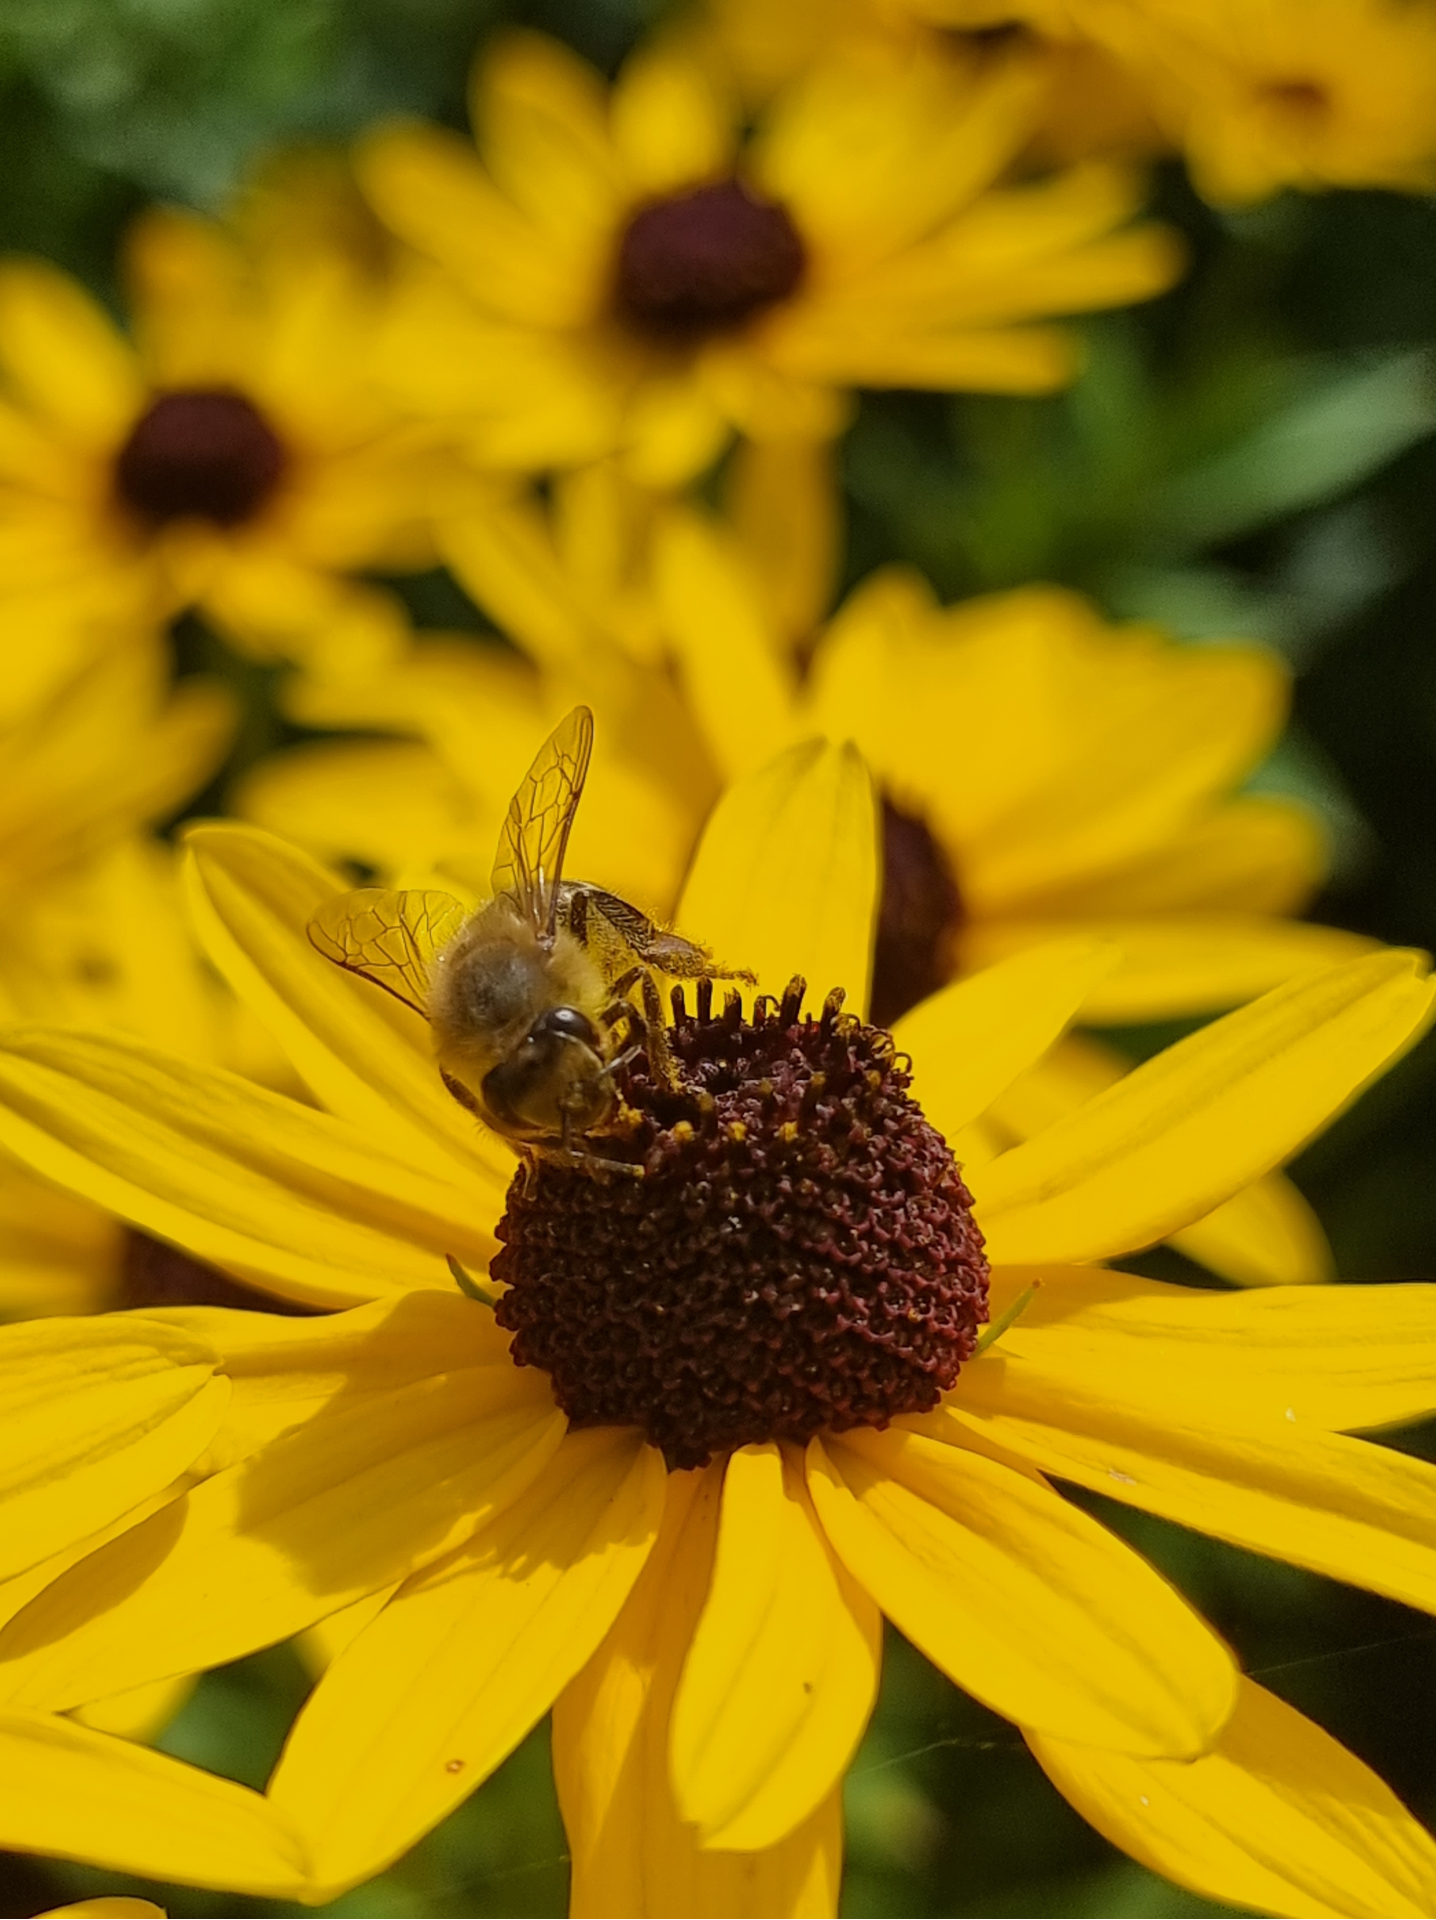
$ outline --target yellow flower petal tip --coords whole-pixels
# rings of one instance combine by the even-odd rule
[[[843,988],[853,1012],[866,1011],[878,877],[876,812],[870,775],[855,747],[813,740],[794,746],[732,786],[709,819],[682,897],[680,920],[703,935],[729,963],[750,968],[767,991],[778,994],[795,975],[805,980],[820,1000],[831,988]]]
[[[166,1910],[146,1900],[123,1896],[99,1896],[47,1911],[36,1920],[166,1920]]]

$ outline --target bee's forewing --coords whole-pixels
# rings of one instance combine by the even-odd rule
[[[565,851],[586,778],[591,755],[594,726],[591,710],[581,705],[573,709],[546,740],[512,800],[501,835],[492,878],[493,894],[513,897],[535,931],[552,937],[556,922],[557,890],[562,874]]]
[[[366,886],[335,897],[315,914],[307,926],[310,943],[330,961],[375,983],[418,1012],[426,1015],[431,967],[435,957],[455,935],[467,917],[468,909],[450,894],[435,890],[392,890]]]

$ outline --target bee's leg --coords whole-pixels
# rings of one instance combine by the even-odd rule
[[[648,1027],[650,1060],[656,1077],[669,1087],[677,1086],[678,1080],[677,1064],[667,1036],[658,984],[652,973],[646,970],[641,975],[640,989],[645,1019]]]
[[[441,1078],[447,1090],[456,1101],[475,1117],[483,1119],[483,1110],[476,1096],[460,1081],[441,1068],[440,1072]]]

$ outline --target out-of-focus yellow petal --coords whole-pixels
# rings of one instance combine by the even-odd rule
[[[1012,1720],[1125,1752],[1189,1757],[1209,1748],[1235,1701],[1236,1672],[1223,1645],[1187,1605],[1136,1553],[1029,1472],[974,1450],[959,1458],[939,1442],[910,1431],[890,1430],[811,1442],[807,1475],[818,1515],[838,1555],[896,1625],[959,1685]]]
[[[681,1816],[696,1825],[705,1846],[743,1850],[770,1847],[802,1823],[838,1788],[871,1712],[877,1689],[881,1650],[881,1620],[875,1605],[832,1556],[806,1495],[800,1461],[771,1445],[739,1449],[727,1463],[712,1585],[693,1637],[674,1708],[672,1742],[674,1788]]]
[[[33,1028],[13,1030],[0,1052],[0,1140],[40,1174],[254,1284],[315,1304],[341,1307],[406,1288],[441,1285],[447,1253],[482,1266],[491,1248],[484,1218],[462,1186],[372,1145],[359,1129],[217,1069],[189,1065],[122,1037]]]
[[[0,1846],[95,1863],[118,1871],[286,1900],[302,1897],[306,1864],[302,1846],[281,1813],[256,1792],[145,1748],[46,1714],[0,1707]]]
[[[1169,1236],[1170,1244],[1189,1258],[1242,1287],[1261,1287],[1320,1284],[1336,1278],[1333,1257],[1317,1216],[1296,1186],[1279,1171],[1257,1180],[1200,1220]]]
[[[666,194],[719,177],[730,168],[737,126],[737,103],[724,96],[718,62],[698,57],[698,50],[672,41],[643,48],[625,63],[611,96],[610,118],[613,143],[637,198]]]
[[[168,1724],[191,1694],[195,1685],[194,1676],[174,1676],[74,1709],[74,1718],[91,1729],[150,1744]]]
[[[1212,1752],[1190,1763],[1142,1762],[1029,1734],[1033,1754],[1056,1786],[1087,1820],[1123,1851],[1170,1879],[1233,1907],[1300,1920],[1429,1915],[1436,1907],[1436,1844],[1378,1777],[1327,1733],[1270,1693],[1244,1678],[1237,1708]]]
[[[624,415],[623,469],[636,485],[657,491],[670,490],[695,477],[716,460],[731,432],[730,424],[709,385],[690,370],[682,367],[647,379],[634,390]]]
[[[1436,1409],[1436,1287],[1425,1284],[1368,1285],[1355,1290],[1274,1289],[1243,1295],[1198,1291],[1117,1272],[1048,1267],[999,1269],[993,1274],[992,1309],[995,1318],[1037,1278],[1042,1286],[990,1355],[964,1370],[957,1392],[1002,1358],[1010,1381],[1032,1377],[1033,1406],[1043,1401],[1182,1409],[1190,1415],[1274,1420],[1336,1431],[1407,1423]]]
[[[1196,911],[1258,915],[1298,912],[1321,881],[1327,866],[1327,849],[1319,822],[1302,804],[1278,796],[1245,794],[1222,803],[1198,822],[1167,837],[1161,845],[1130,861],[1097,874],[1084,874],[1066,885],[1059,876],[1037,896],[1027,896],[1022,917],[1133,918]]]
[[[659,522],[654,534],[654,583],[665,633],[673,644],[690,702],[698,715],[716,763],[731,781],[764,764],[788,742],[792,735],[794,678],[764,605],[760,589],[732,538],[691,510],[673,508]]]
[[[46,262],[11,260],[0,271],[0,354],[10,389],[80,444],[98,450],[117,449],[143,402],[143,390],[134,358],[100,308],[66,275]]]
[[[835,588],[840,538],[840,508],[833,449],[821,439],[747,440],[740,441],[727,467],[725,504],[727,516],[760,583],[776,634],[790,646],[810,641],[827,610]]]
[[[1121,965],[1095,985],[1082,1014],[1088,1022],[1121,1024],[1212,1011],[1241,1003],[1303,973],[1337,965],[1374,950],[1375,942],[1344,930],[1255,914],[1241,915],[1211,912],[1134,919],[1083,916],[1082,930],[1121,949]],[[969,966],[988,964],[1004,955],[1070,932],[1068,921],[1023,918],[971,925],[962,935],[962,962]]]
[[[1413,1043],[1430,1018],[1433,990],[1416,955],[1384,952],[1285,985],[1164,1051],[1073,1116],[979,1170],[978,1215],[994,1262],[1097,1259],[1150,1244],[1212,1211],[1220,1202],[1291,1154],[1347,1104],[1368,1080]]]
[[[723,964],[753,969],[764,989],[779,994],[794,974],[803,976],[818,1001],[835,986],[845,988],[849,1010],[862,1014],[867,1007],[878,884],[877,818],[870,777],[855,749],[815,741],[799,745],[729,787],[707,823],[682,898],[678,923],[691,935],[711,942]]]
[[[454,1180],[475,1185],[475,1208],[498,1208],[512,1172],[513,1156],[474,1123],[442,1088],[426,1023],[385,991],[334,966],[316,951],[306,934],[310,918],[344,887],[300,851],[251,828],[218,824],[189,832],[190,890],[198,928],[215,962],[284,1045],[296,1067],[326,1106],[383,1139],[394,1137],[403,1157],[424,1165],[435,1152]]]
[[[567,262],[544,245],[543,238],[490,183],[467,142],[444,130],[409,124],[384,125],[359,143],[355,158],[359,181],[382,218],[417,249],[441,256],[464,289],[494,313],[543,326],[570,323],[582,316],[584,290],[575,290]]]
[[[589,249],[606,239],[620,203],[622,182],[608,130],[606,89],[599,75],[564,44],[535,32],[511,31],[501,37],[474,71],[470,115],[483,140],[485,155],[496,184],[523,210],[553,249],[565,249],[582,261],[591,257]]]
[[[1168,1236],[1172,1245],[1200,1264],[1243,1287],[1324,1283],[1334,1277],[1332,1257],[1316,1214],[1293,1184],[1282,1173],[1273,1173],[1251,1183],[1200,1220]],[[1000,1093],[989,1117],[1003,1130],[1025,1140],[1070,1115],[1132,1071],[1130,1062],[1088,1036],[1070,1036]]]
[[[528,1490],[460,1550],[409,1582],[333,1663],[296,1722],[269,1792],[304,1838],[313,1860],[314,1897],[325,1898],[380,1871],[476,1789],[540,1718],[605,1635],[641,1570],[662,1518],[665,1473],[661,1457],[632,1430],[603,1429],[569,1435]]]
[[[573,1860],[570,1912],[576,1916],[629,1916],[650,1920],[678,1914],[756,1920],[769,1916],[827,1916],[836,1912],[842,1849],[841,1796],[835,1792],[799,1829],[770,1849],[742,1853],[700,1847],[697,1828],[679,1820],[668,1771],[670,1716],[682,1666],[707,1595],[719,1517],[722,1469],[668,1475],[663,1523],[641,1576],[604,1644],[560,1697],[554,1709],[554,1773]]]
[[[922,1421],[924,1430],[1001,1449],[1053,1474],[1236,1544],[1436,1612],[1436,1467],[1369,1442],[1298,1426],[1294,1421],[1242,1422],[1239,1416],[1224,1417],[1220,1402],[1200,1412],[1187,1403],[1114,1405],[1077,1393],[1059,1400],[1014,1366],[1001,1372],[966,1370],[947,1409]]]
[[[0,1577],[14,1574],[96,1531],[169,1484],[193,1462],[218,1428],[230,1395],[228,1382],[216,1376],[217,1356],[201,1339],[143,1318],[120,1317],[39,1321],[0,1330]]]
[[[1115,949],[1081,939],[1056,941],[947,986],[902,1017],[893,1031],[899,1046],[913,1056],[914,1092],[932,1123],[949,1139],[987,1110],[1000,1093],[1049,1049],[1076,1015],[1095,980],[1119,960]]]
[[[148,1901],[122,1896],[101,1896],[46,1911],[37,1920],[152,1920],[166,1920],[165,1910]]]
[[[541,1377],[505,1365],[457,1369],[394,1390],[338,1395],[326,1410],[251,1458],[217,1475],[80,1562],[13,1620],[0,1637],[0,1690],[22,1704],[69,1707],[165,1677],[218,1664],[285,1637],[446,1553],[533,1482],[560,1442],[564,1425]]]

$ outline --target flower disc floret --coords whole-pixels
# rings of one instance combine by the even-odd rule
[[[751,1442],[805,1442],[818,1432],[885,1426],[898,1414],[928,1411],[954,1383],[986,1317],[988,1271],[968,1192],[946,1143],[909,1094],[910,1077],[886,1032],[844,1014],[836,992],[817,1016],[801,1016],[802,982],[794,981],[779,1003],[763,997],[748,1018],[736,994],[715,1017],[710,986],[701,982],[692,1013],[679,992],[669,1036],[677,1073],[671,1086],[640,1062],[622,1085],[629,1131],[601,1151],[642,1168],[642,1178],[544,1159],[512,1185],[492,1274],[508,1286],[496,1309],[518,1363],[546,1370],[556,1399],[575,1425],[635,1425],[680,1470]]]
[[[794,293],[802,280],[805,263],[803,244],[785,208],[754,195],[742,182],[732,178],[646,204],[631,217],[620,239],[617,258],[616,305],[621,316],[639,333],[662,341],[687,342],[736,328],[759,312]]]
[[[259,409],[242,394],[222,387],[175,390],[160,394],[140,416],[116,459],[115,478],[119,498],[139,517],[157,524],[194,516],[221,526],[236,526],[252,518],[271,496],[285,467],[285,449]]]

